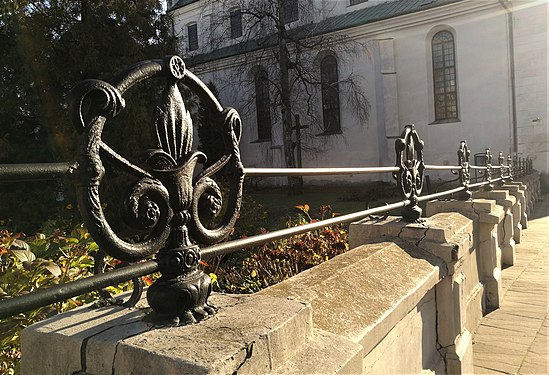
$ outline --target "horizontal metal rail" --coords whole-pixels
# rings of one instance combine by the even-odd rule
[[[12,298],[0,300],[0,319],[8,317],[54,303],[60,302],[76,296],[156,272],[161,268],[160,263],[155,260],[149,260],[101,274],[60,285],[36,290],[29,294]],[[201,252],[202,258],[206,259],[235,252],[247,248],[286,238],[330,226],[359,220],[375,214],[383,213],[410,205],[412,201],[408,199],[402,201],[302,225],[250,237],[235,240],[203,248]],[[12,165],[0,164],[0,181],[52,180],[66,177],[75,167],[75,163],[50,163],[20,164]],[[368,168],[292,168],[288,169],[274,168],[246,168],[244,173],[248,176],[304,176],[389,173],[401,171],[399,167],[370,167]],[[418,203],[426,201],[471,189],[478,188],[499,182],[504,182],[512,177],[503,175],[497,178],[451,189],[442,192],[416,197]],[[424,165],[427,170],[464,170],[461,166]],[[497,165],[499,166],[468,166],[472,169],[480,170],[497,169],[503,172],[506,168],[510,170],[509,166]]]
[[[0,182],[11,182],[35,180],[53,180],[65,177],[75,168],[74,163],[63,162],[61,163],[41,163],[19,164],[0,164]]]
[[[469,189],[473,189],[479,187],[485,186],[490,184],[490,182],[488,181],[485,181],[476,183],[472,184],[469,184],[468,187]]]
[[[333,175],[360,174],[385,173],[392,172],[399,172],[399,167],[366,167],[362,168],[356,167],[357,168],[350,167],[348,168],[244,168],[244,172],[246,176],[268,176],[272,177],[277,176],[310,176]]]
[[[201,254],[203,258],[210,258],[230,253],[240,249],[263,244],[272,241],[290,237],[294,235],[303,233],[323,228],[328,226],[335,225],[361,219],[370,215],[384,212],[403,207],[411,203],[408,199],[400,202],[361,211],[315,222],[298,226],[267,233],[251,237],[239,239],[228,242],[215,245],[202,249]]]
[[[123,282],[156,272],[159,268],[159,263],[153,259],[104,273],[47,288],[40,288],[28,294],[12,298],[0,300],[0,319],[2,319],[24,312],[58,302],[64,301],[70,298]]]
[[[460,166],[453,166],[429,165],[425,165],[425,169],[428,170],[462,170],[462,167]]]
[[[420,196],[417,198],[418,202],[426,201],[444,196],[449,195],[460,192],[466,190],[466,188],[462,186],[460,187],[445,191],[431,194],[423,196]]]
[[[154,260],[148,260],[98,275],[47,288],[39,289],[28,294],[0,301],[0,319],[54,303],[63,301],[76,296],[153,273],[159,270],[160,264]],[[205,259],[235,252],[250,247],[285,238],[330,226],[361,219],[371,215],[384,212],[403,207],[411,203],[408,199],[400,202],[378,207],[294,227],[219,244],[202,249],[201,255]]]
[[[159,270],[160,264],[154,260],[149,260],[105,273],[48,288],[40,289],[26,295],[1,300],[0,307],[0,319],[50,304],[63,301],[76,296],[153,273]],[[339,216],[328,219],[263,234],[231,241],[203,248],[201,252],[202,257],[206,259],[231,253],[247,248],[290,237],[296,235],[324,228],[330,226],[359,220],[371,215],[383,213],[410,205],[410,199],[353,213]],[[450,190],[418,197],[418,202],[426,201],[464,191],[465,187],[461,186]],[[468,188],[484,186],[497,181],[504,180],[504,177],[469,185]],[[62,169],[60,163],[54,167],[60,177],[67,172],[67,167],[62,174]]]

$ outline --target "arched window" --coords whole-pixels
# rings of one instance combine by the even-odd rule
[[[434,95],[435,121],[458,119],[458,106],[457,83],[455,59],[455,51],[454,38],[451,32],[447,31],[440,31],[433,36],[432,43],[433,79],[434,87]]]
[[[339,82],[337,61],[334,55],[328,55],[323,57],[320,63],[321,83],[322,107],[324,132],[326,133],[341,132],[340,119],[340,107],[338,81]]]
[[[267,71],[263,68],[259,68],[254,77],[255,84],[257,121],[258,135],[258,140],[266,140],[271,139],[271,121],[270,106],[269,83]]]

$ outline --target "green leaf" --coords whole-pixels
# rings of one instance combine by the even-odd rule
[[[95,243],[97,242],[91,242],[91,243],[87,245],[87,248],[88,252],[93,252],[99,250],[99,246]]]
[[[79,239],[72,237],[67,237],[65,240],[66,244],[75,244],[79,243]]]
[[[45,262],[41,265],[46,269],[53,275],[57,277],[61,276],[62,272],[60,267],[55,263],[50,261],[51,262]]]
[[[35,260],[36,258],[35,254],[28,250],[21,250],[17,249],[15,250],[10,250],[10,251],[19,261],[23,262],[28,261],[26,262],[31,262]]]
[[[30,250],[30,248],[28,244],[26,242],[19,239],[15,239],[12,244],[11,247],[15,247],[15,249]]]

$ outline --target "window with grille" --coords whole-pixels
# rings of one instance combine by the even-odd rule
[[[242,14],[240,9],[236,9],[236,10],[231,11],[230,16],[231,38],[237,38],[241,36],[242,36]]]
[[[258,140],[266,140],[271,139],[271,119],[270,106],[269,83],[267,71],[263,68],[260,68],[255,75],[254,80],[255,80],[256,108],[257,118]]]
[[[338,79],[338,67],[336,58],[332,55],[327,55],[322,59],[320,65],[321,83],[322,106],[324,133],[341,132],[340,119],[340,108]]]
[[[293,22],[298,20],[299,18],[298,0],[283,0],[284,14],[284,18],[285,23],[288,23]]]
[[[457,81],[456,72],[454,36],[448,31],[440,31],[433,36],[432,43],[433,79],[434,89],[435,121],[458,119]]]
[[[198,40],[197,25],[196,23],[187,26],[188,38],[188,50],[190,51],[197,50],[198,48]]]

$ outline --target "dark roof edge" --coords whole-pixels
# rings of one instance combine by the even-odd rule
[[[181,0],[176,3],[177,4],[172,5],[172,7],[167,9],[166,11],[167,13],[183,7],[199,1],[201,0]]]

